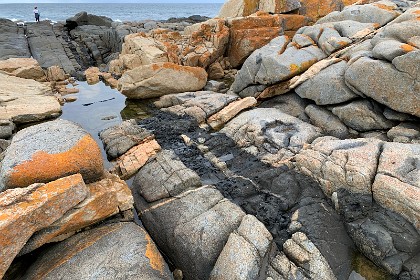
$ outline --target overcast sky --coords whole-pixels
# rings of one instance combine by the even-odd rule
[[[31,3],[35,4],[46,3],[223,3],[223,0],[60,0],[5,0],[0,0],[0,4],[5,3]]]

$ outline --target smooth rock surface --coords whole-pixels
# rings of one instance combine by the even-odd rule
[[[31,184],[36,183],[48,182],[62,177],[77,173],[81,173],[85,182],[91,182],[100,179],[103,175],[103,161],[99,147],[93,138],[84,130],[79,126],[72,122],[65,120],[56,120],[29,127],[20,131],[14,136],[11,144],[8,148],[3,159],[0,171],[0,190],[19,187],[25,187]]]
[[[83,279],[173,279],[168,267],[151,238],[143,228],[133,223],[117,223],[93,229],[76,235],[45,250],[40,258],[30,267],[22,279],[74,279],[75,275]]]
[[[57,99],[52,96],[48,96],[48,94],[52,94],[51,88],[41,83],[32,80],[15,77],[0,73],[0,102],[2,106],[2,110],[0,110],[0,119],[9,119],[16,123],[22,123],[38,121],[58,116],[61,111],[61,107]]]
[[[137,67],[132,70],[126,71],[120,79],[118,85],[118,89],[129,98],[136,99],[143,99],[163,96],[163,95],[182,92],[195,91],[202,89],[205,85],[207,80],[207,74],[204,69],[196,67],[181,66],[171,63],[159,63]]]

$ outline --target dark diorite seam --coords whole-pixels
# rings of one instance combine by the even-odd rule
[[[139,125],[153,132],[162,149],[173,150],[183,163],[189,168],[197,172],[204,184],[212,184],[227,198],[242,208],[246,213],[256,216],[267,228],[272,234],[277,246],[281,249],[284,242],[291,237],[291,233],[287,230],[291,220],[291,215],[298,209],[315,203],[328,205],[329,209],[334,212],[337,222],[341,223],[339,216],[335,212],[322,192],[318,184],[312,179],[285,166],[281,166],[276,168],[262,162],[257,158],[237,147],[233,140],[221,133],[211,133],[198,127],[197,121],[185,116],[181,118],[168,112],[158,111],[151,118],[140,121]],[[187,146],[181,138],[182,133],[193,139],[203,138],[210,151],[215,154],[218,158],[229,153],[233,154],[233,159],[226,161],[227,167],[238,176],[228,177],[208,161],[195,145]],[[318,243],[316,237],[312,236],[311,232],[306,232],[302,229],[320,250],[332,266],[334,273],[340,278],[348,277],[351,270],[349,265],[341,271],[340,267],[341,263],[334,255],[323,253],[328,251],[328,245],[322,240]],[[274,181],[278,180],[279,176],[284,176],[286,181],[295,184],[299,189],[296,193],[295,201],[291,203],[288,199],[289,195],[285,193],[285,198],[278,197],[283,195],[281,188],[276,194]],[[354,245],[344,231],[345,236],[341,239],[348,241],[349,250],[353,250]],[[332,221],[322,221],[327,224]]]

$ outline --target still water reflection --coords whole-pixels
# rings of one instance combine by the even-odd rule
[[[99,138],[98,133],[104,129],[118,124],[127,119],[143,119],[147,117],[150,109],[150,101],[130,101],[118,91],[107,86],[102,82],[92,85],[88,85],[87,82],[78,82],[79,93],[70,95],[78,98],[76,101],[64,104],[60,118],[72,121],[81,125],[87,131],[91,134],[101,149],[103,157],[105,161],[105,168],[112,167],[108,161],[101,141]]]

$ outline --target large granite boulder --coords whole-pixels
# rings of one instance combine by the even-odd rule
[[[168,94],[175,93],[200,90],[204,87],[207,81],[207,73],[203,68],[177,65],[172,63],[157,63],[153,64],[141,66],[129,71],[125,72],[118,82],[118,89],[129,98],[136,99],[144,99],[158,97]]]
[[[316,102],[317,105],[326,105],[342,103],[356,98],[359,96],[346,86],[344,79],[344,74],[348,64],[344,61],[339,62],[334,64],[321,70],[318,74],[308,79],[296,88],[295,91],[300,97],[310,99]]]
[[[164,260],[151,238],[143,228],[131,222],[129,223],[118,223],[95,228],[76,235],[43,251],[42,254],[36,262],[30,266],[28,270],[22,279],[74,279],[76,274],[79,279],[154,279],[173,279],[170,271]]]
[[[51,88],[43,84],[33,80],[15,77],[0,73],[0,101],[2,108],[0,111],[0,119],[9,119],[16,123],[24,123],[38,121],[58,116],[61,111],[61,107],[58,101],[52,94]]]
[[[100,179],[103,175],[103,161],[99,147],[93,138],[84,130],[79,126],[72,122],[64,120],[57,120],[32,126],[19,131],[13,138],[12,142],[5,153],[0,170],[0,190],[4,190],[10,188],[25,187],[33,183],[44,183],[69,175],[77,173],[81,173],[85,181],[92,182]]]
[[[383,115],[379,106],[373,102],[366,100],[357,100],[344,105],[336,106],[332,107],[332,113],[337,116],[344,123],[349,127],[358,131],[368,131],[378,129],[388,129],[393,126],[393,122],[386,119]]]
[[[89,193],[79,173],[47,184],[34,184],[25,188],[13,189],[0,193],[0,214],[1,218],[0,225],[1,236],[0,241],[0,277],[2,277],[15,257],[32,235],[34,233],[50,225],[63,216],[69,210],[84,200]]]

